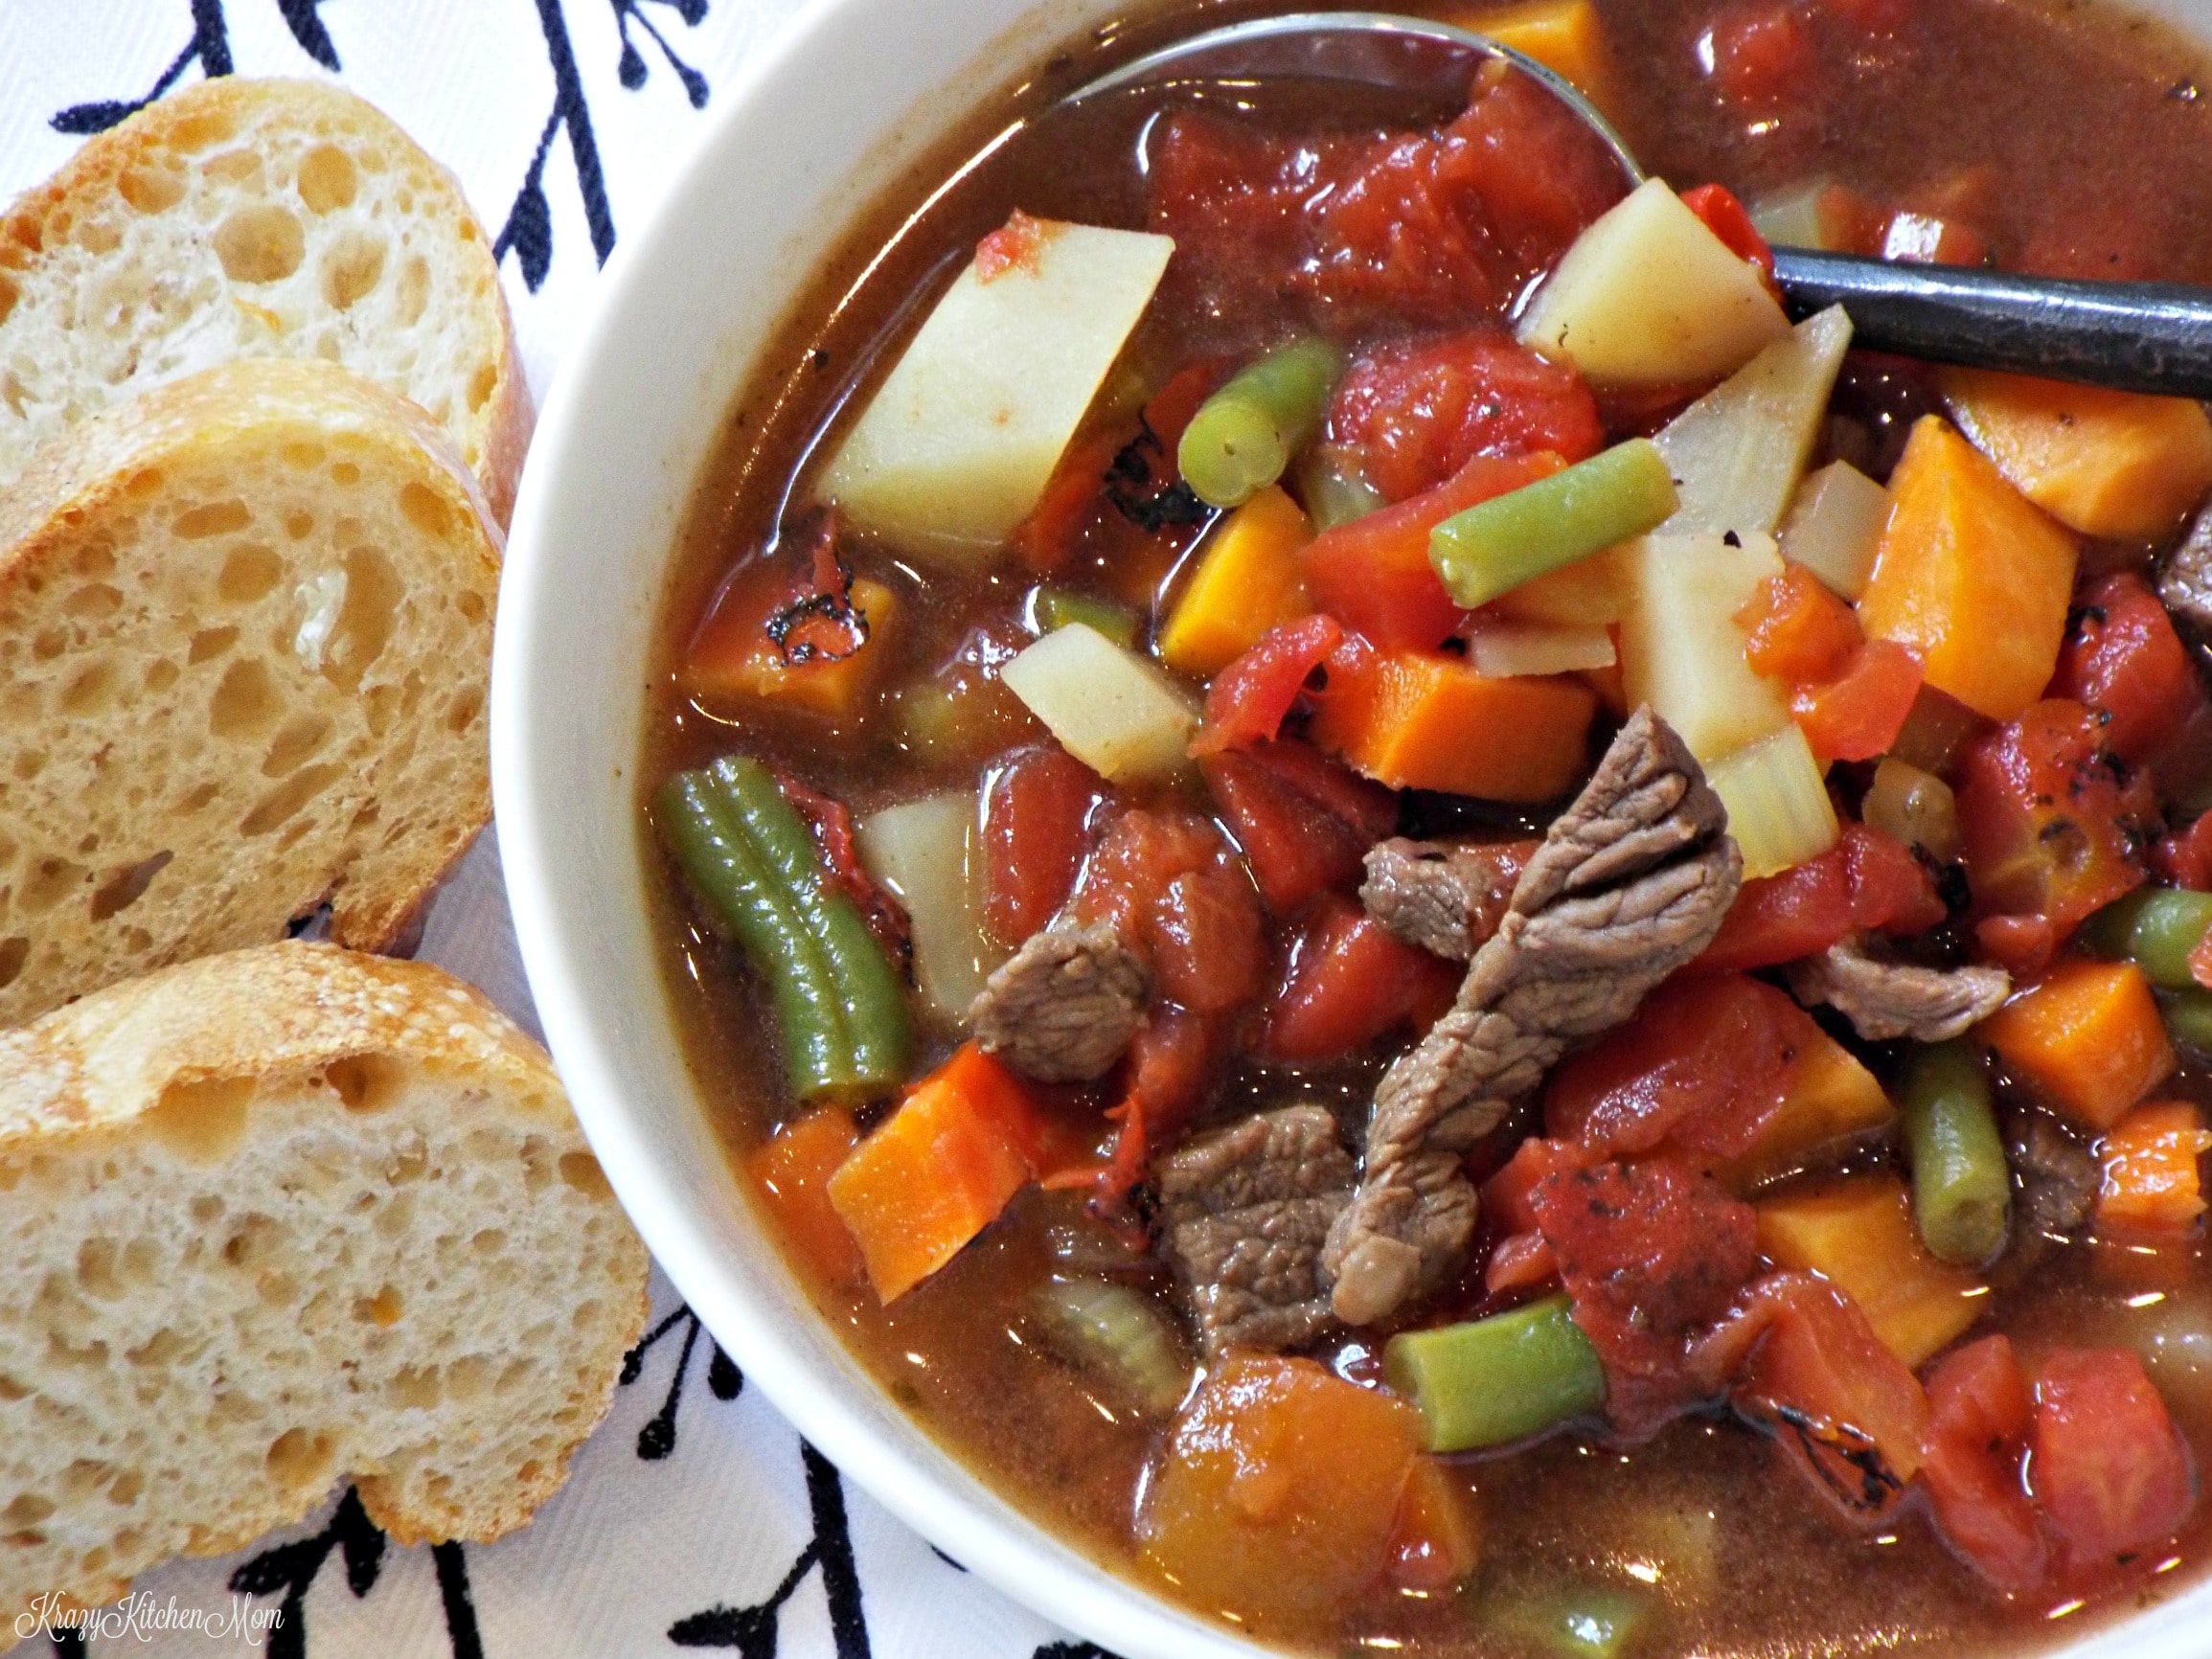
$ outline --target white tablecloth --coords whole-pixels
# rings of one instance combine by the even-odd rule
[[[692,1648],[730,1649],[749,1659],[1080,1659],[1096,1654],[969,1578],[894,1520],[799,1440],[656,1277],[654,1317],[603,1426],[577,1458],[567,1486],[525,1532],[492,1546],[391,1547],[344,1498],[297,1528],[222,1559],[177,1563],[147,1576],[106,1630],[51,1641],[55,1649],[199,1659],[264,1651],[281,1659],[625,1659]],[[497,244],[529,379],[541,399],[609,248],[655,201],[737,69],[799,10],[800,0],[0,0],[0,196],[35,183],[80,142],[161,88],[218,73],[336,77],[380,106],[457,174]],[[489,836],[434,910],[422,954],[471,979],[535,1030]]]

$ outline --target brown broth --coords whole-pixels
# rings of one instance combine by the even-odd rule
[[[1269,1641],[1306,1650],[1407,1646],[1429,1655],[1543,1652],[1504,1626],[1497,1610],[1562,1581],[1649,1583],[1659,1610],[1633,1653],[1842,1654],[1901,1648],[1953,1653],[2034,1650],[2196,1581],[2212,1548],[2212,1506],[2200,1505],[2172,1571],[2147,1560],[2138,1579],[2070,1618],[2042,1598],[2007,1604],[1946,1554],[1915,1509],[1872,1539],[1832,1524],[1767,1443],[1733,1421],[1688,1420],[1627,1453],[1575,1434],[1458,1465],[1485,1514],[1484,1566],[1471,1593],[1434,1600],[1380,1594],[1336,1627],[1268,1629]],[[1823,66],[1821,108],[1789,111],[1763,132],[1722,108],[1697,80],[1695,41],[1716,9],[1705,0],[1599,0],[1611,43],[1619,122],[1650,168],[1684,185],[1715,177],[1748,196],[1816,173],[1898,200],[1979,164],[1995,170],[1983,223],[2002,262],[2061,216],[2091,203],[2146,228],[2159,276],[2212,283],[2212,114],[2195,92],[2195,57],[2175,39],[2117,13],[2009,0],[1923,0],[1909,45]],[[849,398],[866,389],[973,243],[1016,206],[1040,216],[1140,224],[1141,196],[1129,158],[1142,110],[1124,102],[1076,121],[1038,119],[1055,96],[1163,37],[1264,9],[1238,3],[1147,16],[1071,46],[957,131],[856,222],[764,354],[700,482],[669,585],[640,775],[650,783],[741,745],[862,809],[975,776],[973,762],[933,764],[902,750],[881,712],[840,729],[810,717],[747,712],[742,727],[682,697],[673,664],[723,579],[800,526],[811,446]],[[1036,1341],[1022,1301],[1050,1264],[1044,1222],[1073,1202],[1033,1192],[947,1267],[886,1310],[869,1294],[815,1285],[818,1307],[918,1423],[1039,1522],[1102,1562],[1155,1589],[1130,1542],[1131,1505],[1159,1431],[1096,1392]],[[757,1149],[789,1112],[765,1031],[765,1011],[654,857],[644,877],[693,1074],[735,1159]],[[2081,1244],[2056,1252],[2028,1285],[1996,1296],[1997,1321],[2030,1355],[2040,1343],[2123,1341],[2130,1323],[2187,1317],[2212,1332],[2212,1275],[2195,1254],[2120,1302],[2110,1260]],[[881,557],[861,564],[907,601],[888,682],[924,671],[954,650],[978,613],[1012,624],[1025,575],[927,580]],[[2158,1378],[2202,1466],[2212,1458],[2212,1335],[2197,1368],[2161,1369]],[[1165,568],[1128,580],[1107,545],[1076,577],[1100,592],[1157,592]],[[1356,1113],[1375,1072],[1366,1065],[1300,1084]],[[1023,127],[919,215],[912,207],[1003,127]],[[1249,1109],[1261,1079],[1244,1073],[1216,1112]],[[1278,111],[1293,121],[1316,113],[1293,92]]]

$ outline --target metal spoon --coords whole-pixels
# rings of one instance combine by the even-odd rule
[[[2212,398],[2212,290],[2185,284],[2103,282],[2020,276],[1982,269],[1901,263],[1778,246],[1774,272],[1790,315],[1802,317],[1839,302],[1849,310],[1858,346],[1944,362],[2016,372],[2137,392]],[[1463,107],[1478,62],[1501,58],[1549,90],[1610,148],[1631,189],[1646,176],[1631,151],[1604,117],[1564,79],[1515,50],[1453,26],[1403,15],[1348,11],[1271,16],[1201,33],[1131,61],[1068,95],[1064,103],[1137,87],[1218,87],[1281,77],[1339,80],[1381,87],[1425,101],[1425,115],[1440,115]]]

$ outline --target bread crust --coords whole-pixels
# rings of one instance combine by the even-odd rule
[[[346,130],[402,159],[417,189],[435,198],[455,228],[445,254],[463,266],[463,284],[481,297],[472,321],[478,344],[494,365],[494,381],[480,407],[456,409],[445,425],[446,435],[474,471],[495,524],[507,526],[535,415],[490,239],[454,177],[379,110],[342,86],[307,80],[226,76],[186,86],[159,100],[88,141],[48,179],[21,193],[0,222],[0,362],[11,347],[10,324],[19,289],[44,258],[124,193],[125,177],[158,163],[217,151],[255,120],[279,120],[305,131]],[[121,388],[80,386],[75,389],[93,407],[148,385],[135,375]],[[307,355],[312,347],[302,337],[284,355]],[[17,316],[15,333],[24,333],[28,319]]]

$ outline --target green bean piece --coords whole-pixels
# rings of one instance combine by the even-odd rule
[[[2212,894],[2180,889],[2142,888],[2103,908],[2083,926],[2083,937],[2100,955],[2134,961],[2155,985],[2173,990],[2196,987],[2188,959],[2212,928]]]
[[[1514,1442],[1602,1405],[1605,1396],[1604,1374],[1594,1348],[1569,1316],[1567,1298],[1558,1296],[1477,1321],[1402,1333],[1389,1339],[1384,1352],[1384,1378],[1394,1390],[1414,1401],[1425,1418],[1431,1451],[1452,1452]]]
[[[1307,450],[1294,468],[1293,483],[1296,493],[1317,534],[1354,521],[1388,505],[1386,498],[1363,478],[1352,457],[1332,444],[1317,444]]]
[[[1049,585],[1034,587],[1027,598],[1025,621],[1031,631],[1040,637],[1071,624],[1083,624],[1126,648],[1134,648],[1139,620],[1135,608],[1100,596]]]
[[[862,1093],[885,1091],[905,1079],[911,1056],[911,1028],[903,985],[855,904],[824,882],[813,838],[766,768],[750,757],[724,757],[708,769],[734,815],[743,823],[789,896],[798,915],[826,956],[848,1031],[851,1088]]]
[[[2160,997],[2165,1025],[2172,1039],[2202,1056],[2212,1057],[2212,991],[2193,988]]]
[[[1904,1131],[1913,1182],[1916,1219],[1924,1241],[1934,1256],[1952,1263],[1978,1264],[1995,1258],[2006,1240],[2011,1185],[2006,1156],[1993,1109],[1991,1089],[1981,1051],[1966,1039],[1918,1049],[1906,1062],[1904,1078]]]
[[[1234,508],[1281,477],[1292,457],[1318,432],[1326,400],[1345,364],[1344,352],[1325,340],[1305,336],[1274,348],[1235,375],[1206,399],[1186,426],[1178,446],[1177,463],[1182,479],[1201,500],[1220,509]]]
[[[1677,510],[1677,494],[1664,456],[1648,439],[1632,439],[1545,478],[1463,511],[1438,524],[1430,534],[1429,559],[1455,604],[1470,607],[1483,604],[1528,581],[1655,528]]]
[[[1619,1659],[1630,1650],[1652,1607],[1648,1599],[1624,1585],[1581,1585],[1553,1597],[1509,1602],[1490,1615],[1497,1625],[1559,1659]]]
[[[690,880],[734,936],[748,963],[767,984],[793,1093],[803,1101],[846,1092],[851,1084],[852,1043],[827,954],[806,928],[744,827],[734,820],[712,778],[702,771],[673,775],[657,793],[656,828]]]

